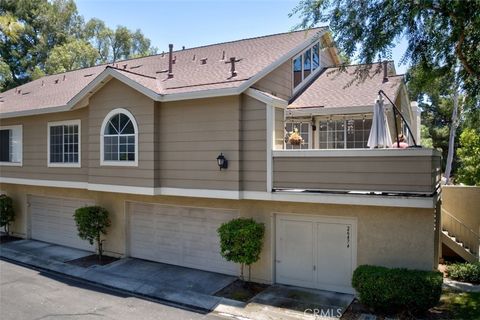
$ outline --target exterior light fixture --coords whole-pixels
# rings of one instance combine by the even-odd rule
[[[228,160],[224,157],[223,153],[219,153],[221,154],[217,157],[217,163],[220,169],[220,170],[229,168],[228,167]]]

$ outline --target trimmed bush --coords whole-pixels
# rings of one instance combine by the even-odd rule
[[[475,263],[457,263],[447,266],[447,275],[452,279],[460,281],[473,283],[476,284],[480,284],[480,261]]]
[[[103,245],[104,239],[102,239],[102,235],[105,235],[110,224],[109,214],[107,210],[102,207],[98,206],[86,206],[88,207],[83,207],[76,210],[74,216],[78,231],[79,238],[89,241],[90,245],[96,244],[98,251],[99,260],[101,260],[103,253]]]
[[[443,276],[440,272],[402,269],[392,269],[378,266],[362,265],[357,268],[354,272],[352,280],[352,285],[358,293],[360,301],[367,306],[372,308],[378,311],[392,313],[392,312],[405,311],[412,313],[424,312],[438,304],[442,291]]]
[[[15,217],[15,213],[13,207],[13,202],[11,198],[4,194],[0,194],[0,227],[3,227],[5,232],[8,237],[10,229],[9,231],[10,224],[14,221]]]
[[[250,265],[259,260],[262,247],[265,228],[263,223],[259,223],[250,218],[237,218],[223,224],[217,229],[220,239],[220,253],[226,260],[241,264],[241,279],[243,280],[244,276],[243,275],[244,265],[249,266],[249,281],[250,279]]]

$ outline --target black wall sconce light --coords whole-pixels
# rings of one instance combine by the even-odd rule
[[[223,153],[219,153],[221,154],[217,157],[217,163],[220,169],[220,170],[229,168],[228,167],[228,160],[224,157]]]

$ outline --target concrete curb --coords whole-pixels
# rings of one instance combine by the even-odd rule
[[[157,288],[146,285],[139,281],[133,281],[127,277],[121,277],[117,275],[111,275],[107,272],[102,270],[102,266],[91,268],[83,268],[53,260],[40,258],[26,253],[2,247],[0,251],[0,257],[6,260],[45,272],[68,277],[78,281],[87,283],[108,289],[143,298],[202,313],[207,313],[214,310],[223,298],[191,291],[180,291],[173,288]]]

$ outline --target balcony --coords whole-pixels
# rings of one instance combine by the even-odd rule
[[[325,191],[332,192],[398,194],[428,196],[434,195],[440,185],[441,173],[441,154],[437,150],[418,148],[410,148],[408,149],[356,149],[322,150],[309,149],[305,150],[273,150],[272,155],[272,187],[274,191],[293,191],[316,192]]]

